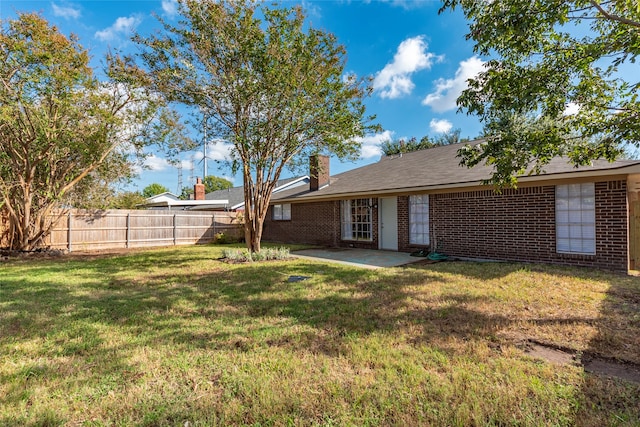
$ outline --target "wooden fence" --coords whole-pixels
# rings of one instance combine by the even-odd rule
[[[215,239],[216,234],[221,233],[236,239],[243,235],[242,226],[236,212],[175,211],[165,210],[110,210],[92,211],[74,210],[61,217],[51,233],[44,241],[43,246],[71,251],[83,251],[107,249],[197,244],[210,242]]]

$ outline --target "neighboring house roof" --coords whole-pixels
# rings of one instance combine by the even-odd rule
[[[222,208],[231,210],[235,210],[239,204],[243,204],[244,200],[244,196],[243,187],[242,186],[238,187],[233,187],[228,189],[218,190],[205,194],[205,200],[219,200],[224,199],[228,201]]]
[[[145,199],[147,203],[154,203],[166,201],[175,201],[179,200],[179,197],[174,194],[170,192],[164,192],[159,194],[158,194]]]
[[[145,203],[140,205],[141,207],[154,209],[170,209],[174,208],[182,210],[187,210],[191,209],[196,210],[202,210],[215,209],[218,205],[223,207],[229,202],[226,200],[182,200],[174,194],[169,192],[166,192],[150,197],[145,200]]]
[[[244,186],[239,186],[226,189],[213,191],[205,195],[205,200],[218,200],[225,199],[227,200],[227,204],[221,207],[230,210],[244,209]],[[309,176],[302,176],[278,180],[272,194],[309,184]]]
[[[316,191],[298,188],[279,193],[272,198],[273,202],[292,201],[300,201],[358,196],[365,196],[455,188],[461,188],[482,185],[484,180],[489,179],[493,170],[493,166],[478,165],[470,169],[460,165],[460,160],[457,156],[457,151],[466,144],[476,145],[484,141],[478,140],[470,142],[441,146],[400,155],[384,156],[376,163],[365,166],[332,176],[329,185]],[[556,158],[543,168],[542,174],[518,177],[520,183],[561,178],[632,173],[640,173],[640,161],[622,160],[611,162],[604,160],[595,160],[591,166],[575,167],[564,158]]]
[[[147,202],[140,206],[147,208],[167,208],[169,209],[176,208],[184,210],[207,210],[216,209],[220,207],[223,207],[228,204],[226,200],[161,200],[163,201]]]

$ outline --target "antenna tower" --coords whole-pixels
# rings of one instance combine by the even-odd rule
[[[183,182],[183,169],[182,162],[180,161],[177,166],[178,172],[177,194],[179,195],[182,194]]]
[[[191,185],[195,184],[195,158],[193,154],[191,157],[190,177],[190,183]]]

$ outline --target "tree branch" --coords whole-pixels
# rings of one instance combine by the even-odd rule
[[[640,29],[640,22],[634,21],[624,17],[614,14],[610,13],[605,9],[595,0],[590,0],[590,3],[607,19],[611,20],[632,26]]]

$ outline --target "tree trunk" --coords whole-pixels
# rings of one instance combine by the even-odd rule
[[[249,169],[245,167],[243,180],[244,184],[245,206],[244,216],[245,222],[244,226],[246,247],[252,253],[261,251],[261,241],[264,221],[267,214],[272,191],[278,176],[275,177],[272,182],[263,182],[261,177],[262,171],[258,170],[256,174],[259,178],[257,178],[255,184],[251,178]]]
[[[250,215],[247,211],[245,205],[245,222],[244,226],[245,236],[245,240],[247,248],[251,253],[259,252],[261,248],[261,231],[262,227],[259,227],[259,230],[257,229],[255,220],[247,220]]]

